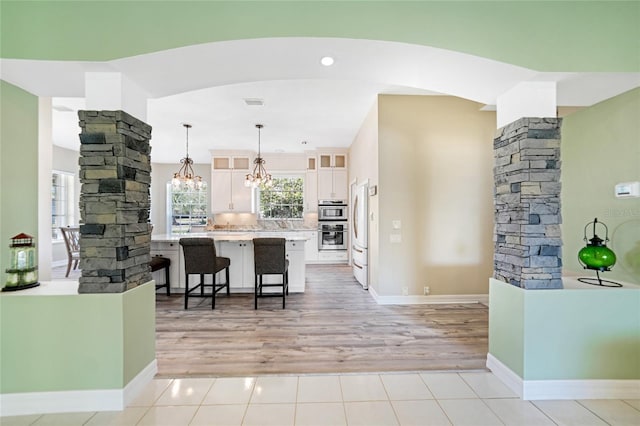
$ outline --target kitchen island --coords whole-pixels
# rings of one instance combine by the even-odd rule
[[[230,292],[254,292],[254,279],[253,238],[285,238],[287,258],[289,262],[289,292],[305,292],[305,243],[309,238],[309,232],[304,230],[296,231],[216,231],[186,234],[168,234],[152,235],[151,248],[151,255],[167,257],[171,260],[170,274],[172,291],[184,292],[185,284],[184,262],[183,253],[179,243],[180,238],[192,238],[205,237],[214,239],[218,256],[230,257]],[[162,271],[154,272],[154,279],[159,283],[164,283],[164,275]],[[265,276],[265,281],[281,279],[276,276]],[[195,283],[200,277],[190,276],[190,285]]]

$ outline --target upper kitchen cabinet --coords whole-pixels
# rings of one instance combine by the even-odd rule
[[[339,152],[341,153],[323,153],[318,155],[319,170],[328,169],[347,169],[347,157],[346,153]]]
[[[317,160],[315,156],[316,155],[307,157],[305,180],[304,195],[305,204],[304,209],[306,213],[317,212],[318,196],[318,187]]]
[[[318,167],[317,178],[318,182],[317,189],[317,196],[319,200],[331,199],[344,200],[348,200],[348,184],[347,155],[345,151],[333,151],[331,152],[320,152],[318,155]]]
[[[211,197],[212,213],[233,212],[253,212],[253,189],[244,185],[245,178],[246,174],[250,173],[251,154],[248,152],[228,154],[212,152],[211,191]]]

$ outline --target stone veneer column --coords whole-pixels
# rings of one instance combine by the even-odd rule
[[[80,180],[82,184],[80,199],[80,265],[82,272],[79,282],[79,293],[121,293],[151,280],[149,264],[150,258],[150,227],[148,223],[150,203],[150,150],[151,126],[122,111],[79,111],[80,126],[82,130],[80,137]]]
[[[494,277],[524,289],[545,288],[562,288],[561,274],[562,267],[561,250],[562,242],[560,230],[561,219],[560,206],[560,134],[561,118],[522,118],[498,130],[494,143],[495,217],[494,242]]]

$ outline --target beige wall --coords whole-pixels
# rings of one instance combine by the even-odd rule
[[[405,287],[410,295],[423,295],[423,286],[429,286],[432,294],[480,294],[488,292],[488,280],[493,270],[493,139],[495,132],[495,113],[479,111],[483,105],[453,97],[437,96],[402,96],[380,95],[378,101],[379,209],[378,266],[377,277],[371,278],[379,295],[401,295]],[[400,234],[401,242],[390,243],[391,234]],[[393,220],[401,220],[401,230],[392,229]]]
[[[349,159],[348,167],[349,171],[349,183],[354,182],[361,183],[368,179],[370,187],[378,184],[378,104],[376,101],[365,119],[355,139],[350,148],[348,153]],[[370,213],[369,230],[369,244],[368,248],[369,264],[369,285],[377,289],[378,265],[378,215],[379,209],[377,196],[369,196],[368,208]]]

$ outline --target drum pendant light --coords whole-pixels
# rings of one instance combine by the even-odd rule
[[[622,285],[612,281],[602,280],[599,275],[600,272],[610,271],[610,269],[616,262],[616,254],[605,244],[609,242],[608,233],[608,229],[606,225],[595,218],[593,222],[588,222],[584,229],[584,239],[586,246],[581,249],[578,254],[578,260],[584,269],[596,270],[596,278],[579,278],[578,280],[584,283],[603,286],[614,287],[621,287]],[[596,225],[599,224],[605,228],[605,240],[601,239],[596,233]],[[587,230],[592,223],[593,225],[593,235],[589,240],[587,237]]]

